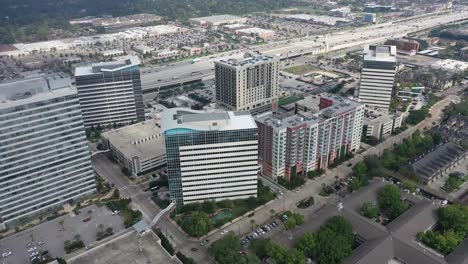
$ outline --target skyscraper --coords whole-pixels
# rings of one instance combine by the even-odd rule
[[[262,175],[274,178],[283,177],[289,180],[292,175],[303,174],[320,168],[325,170],[331,164],[351,153],[359,148],[362,129],[362,124],[364,109],[364,105],[336,96],[321,95],[304,99],[296,106],[299,113],[295,115],[282,116],[278,114],[264,114],[256,117],[259,134],[259,159],[262,166]]]
[[[382,46],[368,45],[364,51],[363,66],[361,74],[359,93],[359,101],[365,104],[383,109],[389,109],[391,99],[392,95],[397,64],[396,56],[397,52],[395,46]]]
[[[258,140],[257,127],[254,120],[248,112],[208,112],[177,108],[167,109],[162,114],[162,127],[165,138],[169,184],[171,199],[180,203],[200,202],[206,200],[240,199],[252,196],[257,197],[258,151]]]
[[[51,207],[60,205],[72,199],[77,199],[95,192],[94,172],[91,166],[90,155],[86,139],[77,92],[71,84],[70,78],[59,74],[45,76],[14,81],[0,84],[0,229],[11,222]]]
[[[114,124],[126,124],[144,120],[144,108],[141,85],[139,66],[140,62],[138,58],[133,55],[128,57],[124,57],[116,61],[99,63],[93,64],[89,66],[77,67],[75,71],[75,76],[85,127]]]
[[[228,110],[235,111],[247,111],[256,114],[278,109],[278,89],[279,59],[274,57],[262,55],[257,53],[251,54],[246,53],[243,59],[235,59],[223,60],[215,62],[216,101],[219,106]]]

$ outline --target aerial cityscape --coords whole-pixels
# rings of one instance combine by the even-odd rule
[[[346,0],[328,1],[306,0],[171,0],[100,0],[3,0],[0,9],[0,264],[210,264],[468,264],[468,0]]]

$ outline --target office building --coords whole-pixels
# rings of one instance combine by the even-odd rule
[[[139,68],[139,59],[133,55],[128,57],[123,57],[115,61],[109,62],[98,63],[82,67],[77,67],[75,71],[76,84],[83,116],[85,127],[110,125],[113,124],[129,124],[135,122],[144,120],[144,109]]]
[[[95,192],[95,181],[80,108],[77,91],[71,84],[70,78],[60,74],[55,74],[2,83],[0,85],[0,228],[46,209],[61,205],[71,200],[76,200]]]
[[[246,53],[243,59],[235,59],[223,60],[215,62],[216,101],[218,106],[233,111],[250,111],[253,115],[278,109],[278,77],[279,59],[275,57],[263,55],[256,53],[251,54]]]
[[[318,96],[312,96],[301,101],[296,105],[297,109],[296,114],[284,116],[279,114],[265,114],[257,116],[256,120],[259,133],[259,159],[262,169],[262,174],[275,180],[279,177],[289,179],[293,175],[306,174],[317,169],[325,169],[336,161],[359,149],[362,130],[362,122],[364,111],[364,106],[354,101],[348,100],[341,97],[322,94]]]
[[[117,129],[102,134],[103,142],[107,149],[109,149],[112,155],[119,163],[122,167],[127,169],[133,176],[137,176],[149,173],[166,165],[166,154],[164,140],[159,123],[155,120],[152,119]]]
[[[389,113],[386,111],[377,108],[371,107],[367,107],[364,109],[363,130],[363,135],[368,138],[372,137],[373,138],[379,140],[383,137],[391,135],[395,130],[401,127],[402,123],[402,113]]]
[[[241,199],[257,196],[258,164],[258,131],[254,120],[248,112],[212,112],[198,111],[185,108],[173,108],[162,112],[162,127],[165,138],[169,187],[171,199],[180,204],[195,202],[201,202],[206,200]]]
[[[397,67],[396,54],[396,46],[382,46],[368,45],[364,51],[363,66],[361,74],[359,93],[359,101],[364,104],[388,110],[390,105],[391,98],[393,94],[394,81]]]

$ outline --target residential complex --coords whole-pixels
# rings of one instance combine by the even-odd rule
[[[378,140],[382,137],[391,135],[395,130],[401,127],[403,118],[401,113],[396,113],[392,114],[377,108],[371,107],[366,107],[365,109],[363,123],[363,135],[366,137],[372,137]]]
[[[123,167],[127,169],[134,176],[138,176],[155,170],[166,165],[166,156],[164,140],[159,123],[155,120],[148,120],[143,122],[131,125],[104,133],[102,135],[104,144],[110,150],[112,155],[119,163]]]
[[[249,111],[253,114],[261,113],[278,109],[278,89],[279,59],[275,57],[263,55],[256,53],[251,54],[246,53],[243,59],[235,59],[223,60],[215,62],[216,101],[219,106],[234,111]]]
[[[95,192],[95,181],[83,124],[77,91],[71,84],[70,78],[60,74],[54,74],[4,83],[0,83],[0,229],[13,222],[52,207],[58,206],[71,200],[76,200]]]
[[[397,67],[396,54],[396,47],[387,45],[381,46],[370,45],[365,48],[364,53],[363,66],[361,76],[359,91],[359,101],[364,104],[388,110],[393,92],[394,81]]]
[[[98,63],[82,67],[76,67],[75,72],[76,85],[78,91],[80,104],[82,111],[85,127],[109,125],[110,124],[130,124],[130,123],[144,120],[144,108],[141,85],[139,66],[140,62],[138,58],[133,55],[128,57],[123,57],[115,61],[109,62]]]
[[[172,200],[180,204],[208,200],[239,199],[257,195],[258,165],[258,131],[254,120],[248,112],[209,112],[192,110],[184,108],[173,108],[162,112],[162,128],[165,138],[170,195]]]
[[[277,177],[284,177],[288,179],[295,174],[306,174],[319,168],[325,169],[334,162],[359,148],[362,130],[362,122],[364,114],[364,105],[336,96],[323,95],[313,96],[297,103],[297,114],[290,116],[282,116],[278,114],[263,114],[256,118],[259,134],[259,158],[263,175],[277,179]]]

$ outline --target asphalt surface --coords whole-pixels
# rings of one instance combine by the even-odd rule
[[[286,41],[281,41],[253,47],[264,54],[281,56],[283,58],[300,54],[312,52],[314,54],[324,53],[326,46],[324,41],[328,42],[328,51],[332,51],[374,43],[382,42],[388,38],[395,38],[404,36],[409,33],[418,31],[454,21],[468,18],[468,12],[454,11],[447,14],[435,15],[409,20],[401,23],[391,22],[373,25],[337,32],[327,35],[320,35],[294,39]],[[208,79],[213,78],[214,72],[214,61],[222,59],[237,58],[241,58],[247,50],[237,50],[204,57],[201,57],[199,61],[191,63],[191,60],[172,63],[172,64],[155,66],[142,69],[142,86],[143,90],[172,84],[193,79],[198,78]],[[194,77],[191,75],[197,73]]]
[[[1,253],[10,251],[13,253],[8,257],[2,259],[2,264],[24,264],[31,263],[29,255],[33,252],[41,252],[48,251],[51,257],[65,257],[64,244],[65,240],[72,240],[75,235],[79,235],[86,246],[95,243],[99,225],[103,224],[104,230],[109,227],[113,228],[114,234],[124,229],[123,220],[117,215],[112,215],[111,211],[104,206],[100,207],[93,205],[82,209],[80,215],[70,214],[58,218],[11,236],[4,239],[0,240]],[[36,247],[35,251],[27,252],[30,247]],[[37,243],[42,241],[46,242],[42,246]],[[82,221],[87,218],[91,219],[86,222]],[[63,225],[60,223],[63,219]]]

